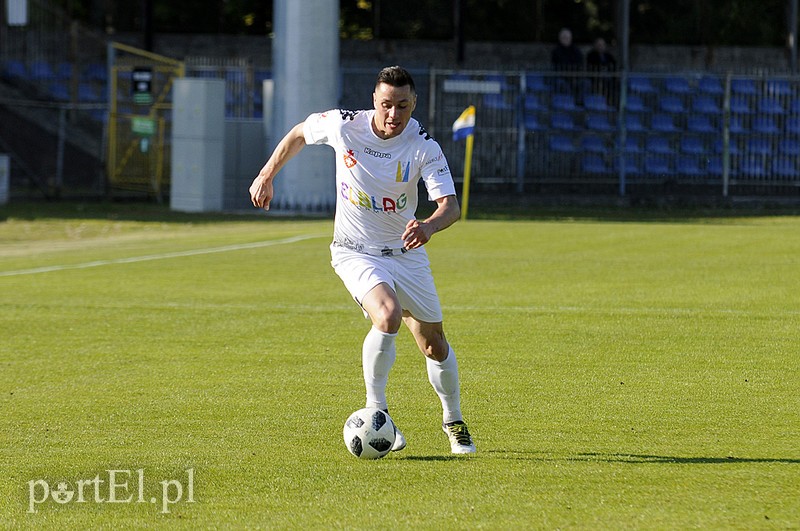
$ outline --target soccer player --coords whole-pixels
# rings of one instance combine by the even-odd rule
[[[468,454],[477,451],[460,410],[460,384],[456,357],[443,332],[443,315],[424,246],[436,232],[446,229],[460,218],[460,211],[450,170],[440,146],[411,115],[415,108],[417,96],[413,78],[404,68],[393,66],[379,71],[373,95],[374,109],[357,111],[335,110],[313,114],[290,130],[280,142],[249,188],[253,205],[268,210],[273,196],[273,180],[284,165],[308,144],[327,144],[335,150],[337,197],[333,241],[331,245],[332,267],[373,324],[363,343],[362,362],[366,391],[366,406],[388,410],[386,391],[388,375],[396,356],[396,337],[402,322],[409,329],[426,359],[428,377],[443,406],[443,429],[450,441],[452,454]],[[414,218],[418,202],[418,180],[422,178],[429,196],[437,205],[431,216],[423,220]],[[407,443],[398,429],[393,451],[403,450]]]

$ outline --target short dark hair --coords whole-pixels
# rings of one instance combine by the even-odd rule
[[[385,83],[394,87],[398,87],[409,86],[412,93],[416,94],[415,84],[411,75],[407,70],[399,66],[391,66],[382,69],[379,73],[375,85],[377,89],[378,84]]]

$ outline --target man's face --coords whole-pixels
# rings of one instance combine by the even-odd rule
[[[416,95],[411,90],[410,86],[395,87],[385,83],[379,83],[373,94],[374,107],[376,111],[373,122],[373,130],[380,138],[387,139],[400,135],[409,122],[416,103]]]

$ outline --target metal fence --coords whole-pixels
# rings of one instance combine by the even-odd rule
[[[476,105],[477,117],[473,166],[473,185],[479,190],[499,188],[524,192],[544,184],[564,184],[572,186],[603,184],[616,186],[621,194],[639,185],[702,185],[716,187],[724,197],[739,189],[753,191],[800,185],[800,78],[791,76],[747,76],[703,73],[657,74],[519,72],[515,73],[431,71],[431,130],[448,154],[458,154],[463,148],[453,143],[449,131],[457,116],[469,105]],[[449,155],[451,167],[455,176],[463,174],[463,159]]]

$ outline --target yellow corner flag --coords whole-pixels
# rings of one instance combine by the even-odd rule
[[[466,148],[465,155],[462,209],[462,219],[466,220],[468,211],[470,182],[471,164],[473,145],[473,141],[476,118],[475,107],[471,105],[467,107],[453,124],[453,140],[457,141],[466,137]]]

